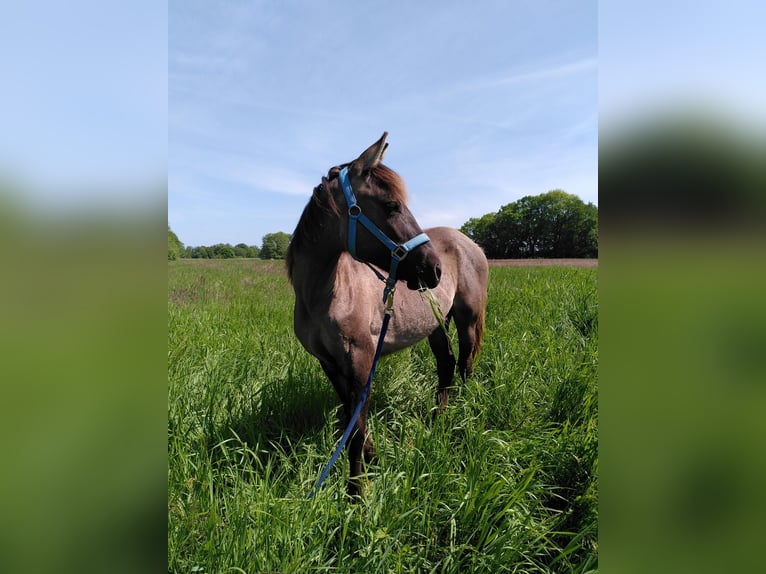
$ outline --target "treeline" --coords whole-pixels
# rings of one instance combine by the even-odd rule
[[[242,243],[234,245],[227,243],[221,243],[208,246],[184,246],[168,225],[168,260],[173,260],[181,258],[192,259],[221,259],[242,258],[285,259],[291,235],[283,232],[279,232],[267,234],[263,237],[261,246],[249,245]]]
[[[483,248],[489,259],[518,258],[598,258],[598,208],[591,203],[585,203],[578,197],[560,190],[554,190],[537,196],[527,196],[501,207],[499,211],[471,219],[462,226],[461,230]],[[285,259],[291,236],[283,232],[265,234],[261,247],[240,243],[236,245],[224,244],[191,247],[183,245],[168,226],[168,259],[188,258],[218,259],[241,258]]]
[[[185,247],[181,252],[180,258],[207,259],[251,258],[257,258],[260,252],[260,248],[256,246],[249,246],[243,243],[232,246],[231,244],[225,243],[206,246]]]
[[[537,196],[527,196],[501,207],[498,212],[486,214],[480,218],[472,218],[461,227],[461,231],[470,237],[483,248],[489,259],[518,258],[598,258],[598,208],[590,202],[586,204],[578,197],[560,190],[554,190]]]

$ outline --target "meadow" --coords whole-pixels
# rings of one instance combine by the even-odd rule
[[[373,385],[369,422],[379,457],[365,481],[365,496],[356,504],[344,494],[348,468],[346,456],[334,467],[322,490],[312,500],[307,497],[342,432],[335,418],[339,401],[316,360],[305,352],[292,332],[293,295],[281,261],[233,260],[183,260],[168,262],[168,571],[172,572],[333,572],[592,572],[598,568],[598,445],[597,422],[598,309],[597,269],[554,266],[528,267],[491,266],[484,346],[471,379],[451,394],[449,409],[435,418],[436,365],[426,341],[382,360]]]

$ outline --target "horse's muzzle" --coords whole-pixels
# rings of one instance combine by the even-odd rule
[[[416,266],[416,278],[407,281],[407,285],[409,289],[414,290],[420,289],[424,287],[433,288],[439,284],[442,272],[441,264],[438,258],[434,255],[433,257],[428,257]]]

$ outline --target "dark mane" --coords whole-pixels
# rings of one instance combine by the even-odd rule
[[[286,256],[286,263],[288,278],[292,282],[296,251],[300,250],[305,242],[315,243],[328,219],[339,214],[338,208],[331,194],[320,183],[314,190],[311,198],[305,207],[291,238]]]

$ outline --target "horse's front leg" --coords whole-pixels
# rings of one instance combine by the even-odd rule
[[[375,450],[372,438],[367,429],[366,424],[370,398],[370,394],[368,394],[362,407],[349,439],[348,452],[350,467],[350,478],[348,486],[348,493],[353,496],[358,496],[361,490],[360,477],[363,473],[362,456],[367,465],[375,459]],[[373,349],[354,348],[348,357],[351,368],[349,375],[350,400],[346,401],[344,406],[346,425],[353,415],[362,397],[363,391],[368,379],[374,353]]]
[[[355,424],[351,434],[347,445],[350,469],[350,475],[347,487],[349,495],[354,496],[360,495],[361,491],[361,475],[363,474],[362,457],[368,463],[374,455],[374,449],[366,428],[366,416],[367,404],[362,409],[359,418]],[[356,403],[352,406],[347,404],[345,409],[346,413],[346,425],[353,411],[356,407]]]
[[[335,388],[338,395],[343,403],[343,408],[339,413],[339,422],[344,432],[362,396],[372,362],[372,351],[358,348],[349,345],[341,356],[341,360],[328,360],[320,361],[325,372]],[[369,405],[369,394],[349,437],[347,447],[350,469],[350,480],[348,484],[348,493],[356,497],[360,492],[360,476],[363,472],[362,463],[362,457],[365,463],[371,463],[375,456],[373,441],[366,428],[366,422]]]

